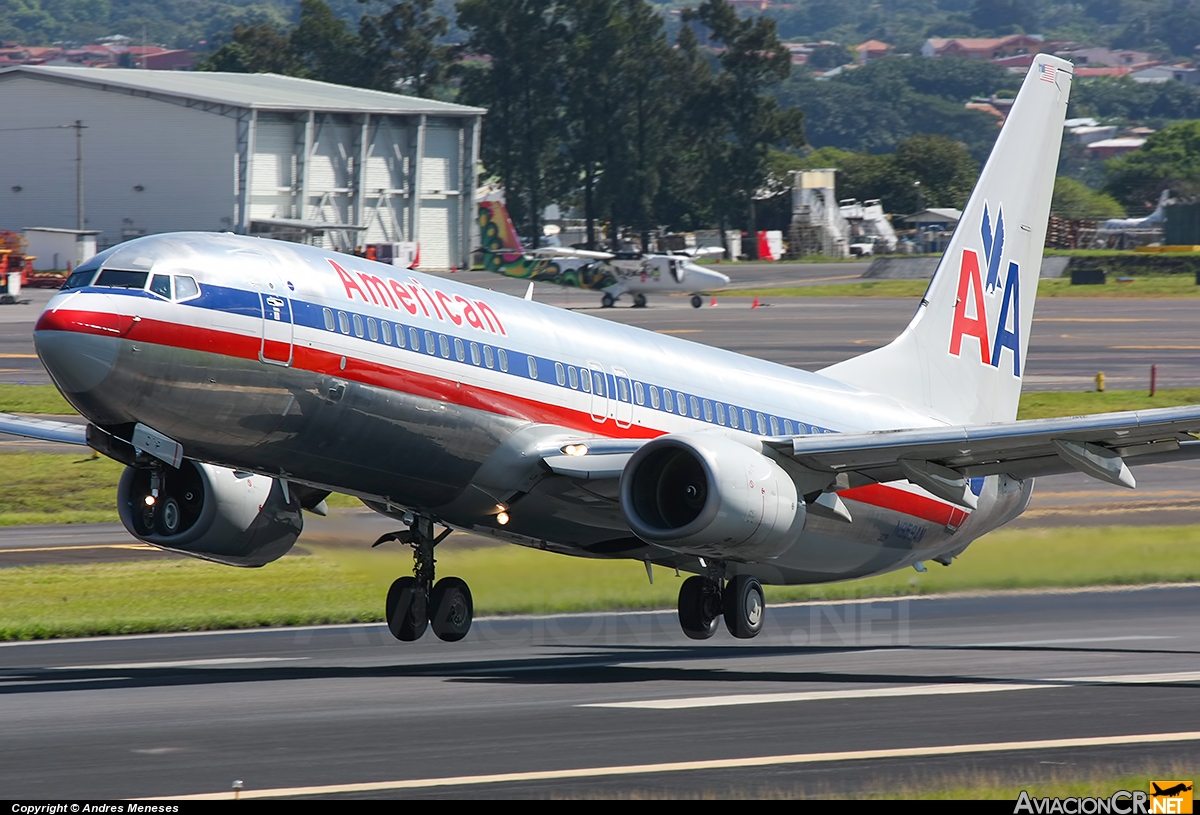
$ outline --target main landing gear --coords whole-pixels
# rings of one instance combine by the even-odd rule
[[[680,623],[685,635],[692,639],[702,640],[712,637],[717,630],[719,617],[723,616],[727,628],[734,637],[741,639],[751,639],[761,631],[765,614],[765,602],[761,584],[756,578],[746,575],[738,575],[727,581],[722,576],[724,571],[723,566],[708,564],[704,575],[693,576],[684,581],[679,594],[678,609]]]
[[[408,529],[382,536],[374,545],[394,541],[411,545],[414,552],[414,576],[398,578],[389,589],[386,601],[386,618],[390,632],[400,641],[415,641],[423,635],[427,627],[431,627],[438,638],[450,642],[461,640],[469,631],[473,616],[473,601],[467,584],[458,577],[446,577],[434,583],[435,569],[434,547],[450,534],[449,528],[435,536],[432,519],[416,516]]]

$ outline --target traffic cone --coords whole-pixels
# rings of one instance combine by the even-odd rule
[[[717,300],[717,299],[714,295],[711,299],[711,307],[715,307],[718,305]]]
[[[756,309],[760,307],[760,305],[759,298],[756,297],[753,301],[751,308]]]

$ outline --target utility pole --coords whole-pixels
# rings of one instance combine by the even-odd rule
[[[85,127],[80,120],[76,120],[74,124],[69,126],[76,130],[76,151],[77,171],[76,176],[77,196],[77,230],[81,231],[85,229],[83,186],[83,170],[82,131]]]

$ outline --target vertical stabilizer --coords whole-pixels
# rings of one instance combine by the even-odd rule
[[[916,315],[903,333],[889,345],[822,370],[822,374],[865,390],[898,398],[957,425],[1015,420],[1017,409],[1072,74],[1072,64],[1044,53],[1036,56]]]
[[[478,203],[478,215],[481,243],[484,255],[484,268],[488,271],[503,272],[507,266],[525,265],[524,249],[503,202],[492,200],[485,200]]]

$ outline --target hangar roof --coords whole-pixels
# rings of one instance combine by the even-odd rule
[[[334,113],[459,116],[484,115],[485,109],[274,74],[163,71],[24,65],[0,70],[0,80],[14,74],[23,74],[39,78],[83,84],[140,95],[169,97],[264,111],[286,111],[311,110]]]

